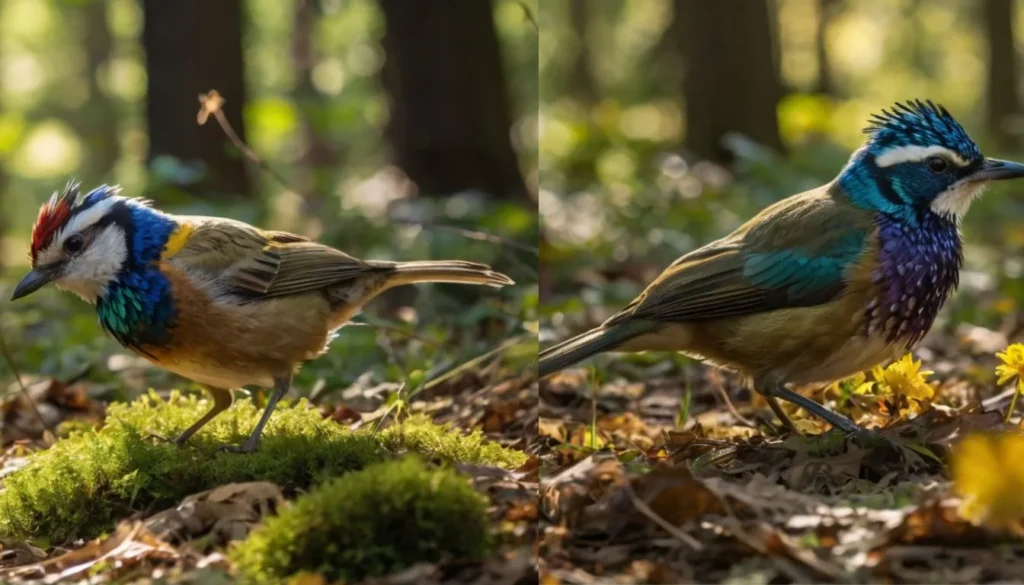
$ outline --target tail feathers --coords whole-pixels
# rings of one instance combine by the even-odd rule
[[[499,288],[514,284],[514,281],[504,274],[491,270],[490,266],[480,263],[452,260],[444,261],[419,261],[393,263],[394,272],[390,274],[386,283],[386,288],[407,284],[430,282],[447,283],[459,283],[491,286]]]
[[[538,374],[540,378],[548,376],[582,361],[598,353],[613,350],[627,341],[639,335],[651,331],[654,327],[646,322],[627,322],[611,325],[603,325],[546,349],[539,354]]]

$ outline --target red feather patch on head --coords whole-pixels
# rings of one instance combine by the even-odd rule
[[[31,249],[32,265],[36,264],[38,253],[49,245],[58,229],[67,221],[71,214],[72,207],[71,203],[72,199],[66,196],[66,191],[64,196],[58,197],[56,192],[40,210],[32,232]]]

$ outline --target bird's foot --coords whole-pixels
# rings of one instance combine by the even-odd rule
[[[189,437],[184,435],[181,435],[173,439],[167,437],[154,431],[148,429],[144,431],[146,435],[161,442],[173,444],[176,446],[181,447],[185,445]]]
[[[851,438],[858,446],[868,449],[872,449],[885,446],[894,446],[893,441],[877,430],[871,429],[859,428],[858,431],[851,433]]]
[[[840,414],[833,412],[831,417],[827,420],[835,427],[848,434],[859,435],[867,433],[870,434],[871,432],[857,424],[848,418]]]
[[[773,405],[773,409],[780,418],[785,423],[788,417],[784,418],[785,414],[775,399],[782,399],[801,407],[808,412],[829,423],[847,434],[854,434],[864,432],[864,429],[845,416],[829,409],[809,398],[799,394],[783,386],[777,386],[764,393],[769,399],[769,404]],[[786,426],[792,429],[796,429],[791,420]]]
[[[256,441],[247,440],[246,442],[241,445],[221,445],[214,451],[218,453],[223,452],[227,452],[239,454],[246,454],[254,452],[258,446],[258,442]]]

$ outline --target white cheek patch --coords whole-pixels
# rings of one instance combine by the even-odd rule
[[[110,225],[97,235],[83,252],[70,260],[62,276],[55,283],[58,289],[73,291],[87,301],[94,303],[106,294],[107,287],[116,277],[127,259],[126,235],[123,229],[115,225]]]
[[[960,166],[967,166],[968,162],[956,152],[941,146],[936,145],[928,146],[908,145],[895,147],[888,150],[876,157],[875,163],[878,167],[883,168],[906,162],[921,162],[932,156],[941,156]]]
[[[48,247],[40,251],[37,256],[36,264],[43,266],[54,263],[62,259],[61,247],[54,242],[52,242]]]
[[[960,181],[942,193],[933,200],[930,207],[934,213],[955,219],[958,223],[965,216],[971,203],[983,192],[986,184],[977,182]]]
[[[44,265],[50,264],[61,260],[63,256],[62,250],[64,242],[72,235],[79,233],[101,220],[119,200],[117,198],[111,197],[96,203],[87,209],[73,216],[70,221],[56,232],[49,246],[38,253],[37,264]]]

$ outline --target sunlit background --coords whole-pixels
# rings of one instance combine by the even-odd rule
[[[543,230],[541,291],[545,309],[557,324],[577,329],[600,320],[631,298],[674,258],[728,232],[773,201],[825,183],[836,175],[850,152],[861,144],[868,115],[901,99],[931,99],[946,106],[968,129],[989,156],[1022,159],[1021,61],[1015,36],[1024,34],[1019,1],[960,2],[955,0],[782,0],[750,3],[740,11],[734,2],[572,0],[541,5],[540,88],[540,207]],[[959,294],[943,313],[943,323],[968,322],[1002,327],[1010,336],[1019,334],[1024,210],[1024,184],[994,187],[971,211],[965,223],[967,264]]]
[[[341,388],[372,368],[382,379],[399,379],[413,370],[449,367],[506,339],[536,307],[537,175],[537,2],[502,1],[410,4],[393,0],[174,0],[5,0],[0,3],[0,324],[22,370],[67,378],[89,367],[102,378],[112,365],[106,358],[123,352],[98,327],[93,309],[72,296],[46,291],[16,304],[6,301],[15,282],[27,271],[29,235],[40,204],[69,179],[80,179],[87,188],[103,183],[119,183],[126,194],[144,196],[170,212],[225,216],[313,237],[363,258],[398,259],[454,258],[490,263],[522,285],[500,293],[447,285],[400,293],[366,318],[392,330],[402,350],[390,356],[375,328],[348,328],[320,363],[322,370],[297,384],[307,388],[322,374]],[[213,88],[224,94],[226,119],[270,170],[245,157],[213,119],[198,127],[199,95]],[[487,237],[471,239],[435,224],[481,232]],[[7,382],[7,365],[0,362],[0,378]],[[434,350],[448,347],[442,360]]]
[[[133,0],[5,0],[0,6],[0,152],[3,164],[2,215],[6,227],[5,264],[25,262],[23,245],[39,204],[68,178],[75,177],[90,185],[102,182],[121,184],[127,193],[148,193],[158,183],[186,184],[193,179],[189,163],[166,158],[148,162],[147,73],[143,40],[143,3]],[[389,114],[388,98],[379,78],[386,57],[381,43],[386,27],[380,6],[372,0],[331,0],[305,1],[246,0],[240,3],[243,44],[243,77],[247,96],[242,108],[245,136],[252,147],[297,186],[310,183],[302,174],[315,171],[329,176],[315,182],[321,197],[341,199],[343,208],[378,210],[403,192],[381,188],[396,183],[385,132]],[[535,154],[536,62],[536,33],[518,2],[494,2],[494,24],[498,32],[514,119],[511,135],[524,176],[535,182]],[[298,194],[279,187],[271,178],[251,168],[252,189],[270,213],[286,213]],[[325,143],[329,159],[311,163],[306,155],[312,141]],[[199,104],[191,94],[184,108],[191,117],[167,123],[193,127]],[[307,45],[312,62],[303,68],[298,64],[300,45]],[[174,33],[183,48],[193,41],[188,29]],[[288,216],[268,219],[272,223],[289,222]],[[197,11],[195,19],[213,18]]]

